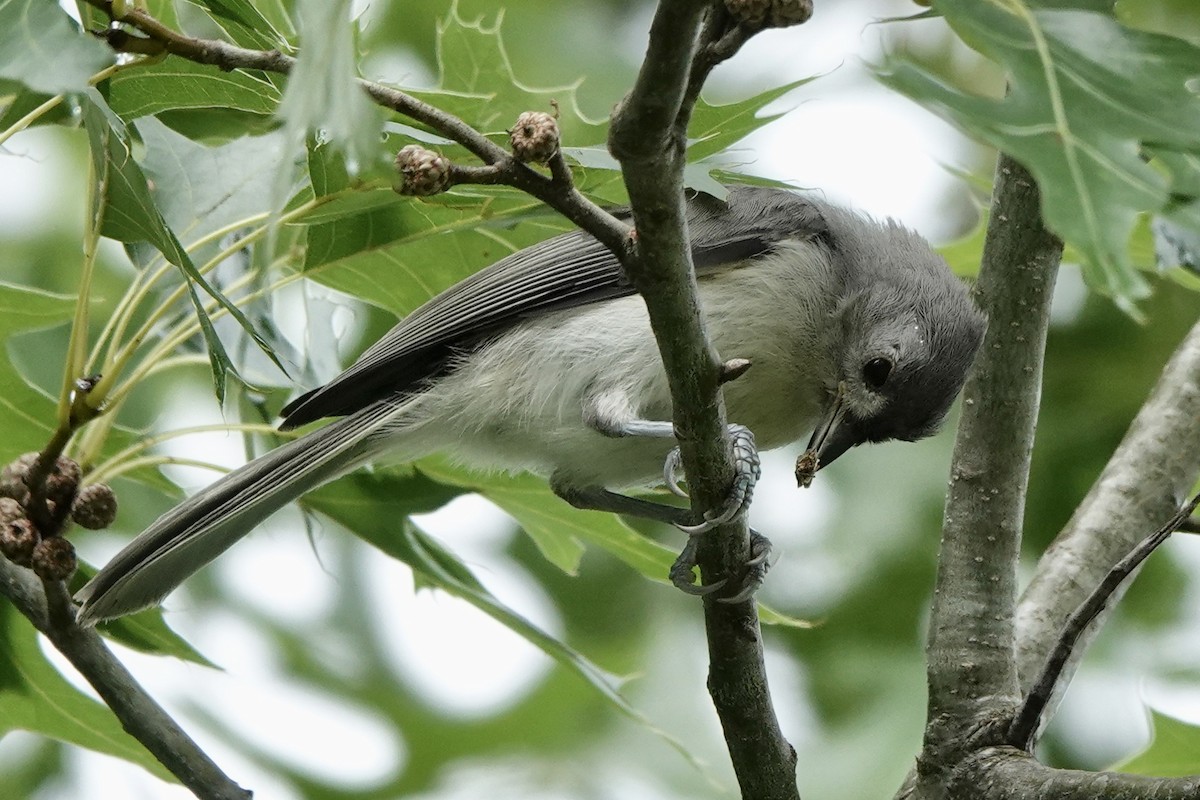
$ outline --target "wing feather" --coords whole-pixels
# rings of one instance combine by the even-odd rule
[[[349,414],[387,396],[413,391],[446,369],[454,353],[472,347],[522,319],[560,309],[574,307],[632,294],[634,289],[623,276],[618,260],[599,242],[583,231],[574,231],[518,251],[436,295],[396,325],[332,382],[297,398],[282,410],[285,430],[328,416]],[[741,187],[732,189],[726,203],[704,194],[689,198],[688,210],[693,258],[698,275],[761,256],[782,239],[826,237],[827,230],[818,206],[810,200],[783,190]]]

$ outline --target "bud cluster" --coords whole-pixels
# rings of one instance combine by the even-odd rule
[[[31,496],[27,477],[38,458],[38,453],[26,453],[0,469],[0,554],[15,564],[31,568],[41,579],[56,581],[67,580],[76,570],[76,557],[72,543],[58,535],[58,530],[47,532],[39,531],[29,512]],[[117,514],[117,500],[111,488],[104,484],[92,484],[80,488],[82,472],[77,462],[60,456],[45,479],[43,495],[51,519],[61,519],[60,509],[70,509],[70,516],[77,524],[90,529],[101,529],[111,525]]]

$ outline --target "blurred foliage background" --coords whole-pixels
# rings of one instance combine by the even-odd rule
[[[661,576],[680,542],[673,532],[647,528],[643,540],[615,521],[566,509],[532,478],[478,477],[434,461],[347,478],[309,499],[314,515],[282,514],[167,601],[168,612],[113,630],[132,669],[238,781],[271,798],[654,798],[731,796],[734,784],[704,685],[707,655],[696,602],[638,572]],[[774,540],[779,557],[761,597],[767,605],[810,626],[775,625],[766,634],[774,694],[785,733],[798,749],[801,793],[831,800],[891,795],[918,752],[924,709],[923,644],[953,420],[941,435],[924,443],[880,445],[841,460],[807,493],[793,488],[790,452],[769,456],[753,524]],[[915,23],[874,23],[923,11],[903,1],[818,2],[815,20],[801,29],[765,33],[715,74],[706,99],[714,103],[746,101],[781,85],[819,75],[766,108],[785,115],[760,130],[744,122],[720,166],[817,188],[875,213],[895,215],[933,237],[965,276],[978,264],[980,221],[994,154],[879,86],[864,62],[904,61],[965,89],[997,98],[1004,73],[965,46],[938,17]],[[213,273],[223,287],[248,266],[307,267],[320,282],[292,282],[247,309],[299,384],[325,379],[427,294],[507,251],[566,227],[511,193],[462,190],[424,206],[404,206],[384,180],[357,206],[307,221],[308,245],[293,226]],[[653,5],[641,1],[511,0],[505,4],[416,0],[356,5],[361,73],[368,77],[434,93],[450,35],[498,25],[519,91],[461,100],[462,108],[502,131],[509,107],[536,96],[575,100],[582,115],[564,114],[565,140],[581,161],[602,151],[604,117],[633,80]],[[1172,350],[1200,312],[1200,295],[1174,278],[1145,273],[1152,294],[1137,303],[1140,319],[1086,288],[1078,268],[1066,267],[1058,285],[1024,543],[1031,566],[1098,474]],[[66,104],[0,150],[0,279],[4,294],[3,457],[41,447],[51,426],[80,268],[88,192],[89,135],[76,123],[85,112]],[[1185,537],[1153,558],[1086,661],[1042,748],[1051,764],[1097,769],[1128,758],[1149,744],[1148,707],[1200,723],[1200,548]],[[72,673],[7,606],[0,606],[0,784],[11,798],[185,797],[138,766],[147,762],[108,719],[83,732],[78,722],[96,714]],[[250,389],[235,380],[219,409],[201,337],[188,339],[176,366],[145,376],[130,395],[96,463],[156,431],[244,420],[267,422],[294,388],[226,319],[216,327]],[[162,126],[139,125],[133,153],[151,176],[173,174],[181,182],[153,185],[162,208],[179,185],[201,206],[205,158],[188,144],[234,147],[209,166],[215,184],[245,169],[246,212],[266,213],[280,190],[239,136],[273,131],[271,117],[251,111],[207,108],[198,103],[158,113]],[[74,537],[84,557],[98,564],[209,473],[155,462],[114,478],[123,509],[114,530]],[[90,292],[93,341],[151,252],[105,240]],[[231,466],[270,440],[211,432],[155,444],[146,453]],[[1128,17],[1194,37],[1200,14],[1187,0],[1121,4]],[[475,39],[479,63],[459,62],[459,79],[487,84],[499,50]],[[195,7],[151,3],[197,34],[218,35]],[[1196,728],[1178,724],[1168,744],[1199,772]],[[3,129],[31,107],[27,90],[6,78]],[[583,184],[603,199],[620,200],[610,172],[583,169]],[[252,3],[272,22],[292,17],[292,2]],[[186,240],[206,231],[203,208],[187,207]],[[422,236],[380,235],[380,214]],[[312,195],[278,177],[291,209]],[[564,644],[538,649],[525,620]],[[364,161],[358,179],[380,181],[380,164]],[[308,161],[307,168],[330,154],[310,140]],[[189,163],[183,181],[160,154]],[[391,146],[414,130],[385,126]],[[47,714],[37,698],[53,698],[62,720]]]

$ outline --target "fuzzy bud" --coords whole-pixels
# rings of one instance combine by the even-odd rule
[[[111,488],[105,484],[91,484],[83,488],[78,494],[71,511],[72,519],[83,528],[97,530],[109,527],[115,519],[118,507],[117,499]]]
[[[444,192],[451,186],[451,163],[446,157],[418,145],[405,145],[397,154],[394,161],[395,168],[401,177],[401,183],[395,190],[401,195],[428,196]]]
[[[560,139],[559,130],[556,118],[549,113],[528,111],[519,115],[514,127],[510,132],[510,141],[514,154],[518,160],[527,162],[544,163],[550,160],[559,149]]]
[[[56,460],[54,469],[46,480],[46,497],[48,501],[57,505],[64,504],[68,507],[77,493],[82,474],[81,469],[77,462],[65,457],[60,457]]]
[[[37,533],[32,523],[27,518],[22,517],[0,524],[0,551],[9,561],[20,566],[30,566],[32,557],[39,540]]]
[[[19,519],[27,518],[27,513],[24,507],[17,501],[11,498],[5,497],[0,497],[0,525],[4,525]]]
[[[29,494],[25,479],[29,469],[37,458],[39,453],[32,452],[24,454],[3,467],[0,471],[0,497],[6,497],[14,499],[23,504],[27,503]]]
[[[70,541],[61,537],[53,537],[40,541],[33,550],[31,566],[36,575],[44,580],[51,581],[66,581],[75,573],[77,562],[74,548]]]

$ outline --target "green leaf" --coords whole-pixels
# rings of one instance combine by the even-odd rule
[[[126,121],[167,111],[185,109],[229,109],[263,115],[274,114],[281,97],[278,87],[267,80],[243,71],[226,72],[209,65],[202,65],[180,58],[169,58],[159,63],[122,70],[107,81],[106,94],[110,107]]]
[[[536,646],[557,662],[581,677],[616,709],[667,743],[700,772],[704,772],[704,766],[679,740],[654,725],[620,693],[619,687],[626,679],[605,671],[572,648],[542,630],[497,600],[472,575],[469,580],[461,580],[458,575],[469,571],[465,565],[431,538],[410,525],[405,525],[405,534],[409,551],[418,563],[405,562],[422,572],[433,585],[469,602]],[[448,562],[454,565],[451,570],[444,566]]]
[[[812,621],[788,615],[760,602],[758,606],[760,624],[800,629],[810,629],[817,626]]]
[[[978,275],[988,223],[988,213],[984,211],[970,231],[958,238],[937,248],[938,252],[946,261],[954,273],[962,277],[973,278]]]
[[[370,164],[379,151],[383,117],[381,109],[372,104],[357,82],[357,56],[350,17],[350,0],[301,0],[298,9],[303,45],[293,68],[277,113],[285,123],[285,141],[299,145],[309,132],[320,131],[323,139],[347,154],[355,164]]]
[[[278,133],[261,136],[246,136],[219,146],[204,145],[180,135],[153,118],[143,118],[136,123],[136,129],[146,149],[141,166],[146,178],[156,187],[164,187],[154,193],[153,200],[167,226],[178,238],[195,239],[270,211],[267,195],[274,176],[260,167],[278,156],[283,139]],[[188,253],[192,261],[202,261],[216,254],[222,243],[214,242],[209,248]]]
[[[987,99],[952,89],[912,63],[893,60],[880,79],[981,139],[1016,157],[1034,173],[1042,192],[1042,205],[1048,224],[1085,257],[1085,275],[1091,284],[1127,301],[1145,295],[1148,286],[1129,262],[1127,244],[1138,214],[1166,208],[1172,197],[1169,181],[1141,158],[1141,145],[1151,143],[1165,152],[1178,153],[1200,150],[1200,103],[1190,84],[1200,73],[1200,48],[1177,38],[1128,29],[1084,1],[1055,3],[1056,8],[1031,7],[1014,0],[991,0],[979,3],[937,3],[937,7],[967,44],[1006,67],[1011,89],[1004,99]]]
[[[187,281],[187,294],[197,318],[209,357],[214,386],[214,393],[219,407],[223,405],[226,394],[227,377],[230,372],[236,374],[236,370],[213,325],[211,318],[205,310],[192,281]]]
[[[212,294],[216,294],[199,273],[175,235],[166,224],[151,195],[145,176],[132,155],[132,147],[123,125],[92,90],[92,101],[84,104],[84,122],[89,135],[94,168],[107,195],[102,204],[104,215],[100,228],[101,234],[127,243],[149,242],[170,262],[180,267],[187,285],[189,297],[198,316],[212,365],[214,389],[219,402],[223,404],[227,373],[235,370],[223,346],[215,335],[212,324],[195,291],[193,281],[201,282]]]
[[[328,515],[366,540],[381,547],[397,533],[395,526],[409,514],[432,512],[461,494],[463,490],[437,482],[411,466],[404,466],[366,471],[360,470],[307,494],[302,501],[304,505]]]
[[[215,23],[226,32],[234,43],[250,49],[284,49],[286,45],[285,37],[258,10],[250,0],[197,0],[196,5],[207,10]]]
[[[27,382],[7,355],[0,362],[0,415],[5,433],[0,442],[0,461],[6,463],[22,453],[43,448],[51,434],[56,420],[55,401]],[[0,339],[9,343],[9,347],[19,346],[19,339],[14,345],[14,337],[19,333],[67,323],[73,318],[76,299],[71,296],[50,293],[37,289],[0,282]]]
[[[810,82],[815,78],[805,78],[775,88],[738,102],[713,106],[702,98],[696,103],[689,127],[690,142],[687,153],[689,162],[699,161],[724,152],[731,146],[753,132],[786,114],[789,109],[766,115],[761,114],[764,108],[793,90]]]
[[[166,781],[175,782],[175,778],[136,741],[123,730],[109,709],[76,689],[61,676],[40,650],[36,630],[6,600],[0,603],[0,710],[0,736],[12,730],[26,730],[134,763]]]
[[[465,187],[426,201],[393,195],[388,203],[374,186],[363,186],[360,193],[372,195],[364,212],[344,215],[308,227],[305,270],[307,277],[403,316],[440,291],[502,257],[569,228],[569,223],[523,193],[490,187]],[[338,153],[328,146],[312,146],[309,157],[309,174],[318,197],[339,193],[344,204],[356,193]],[[313,219],[329,219],[329,215],[318,212]]]
[[[57,3],[50,0],[0,0],[0,77],[16,79],[36,92],[57,94],[83,89],[92,75],[113,62],[113,53],[99,41],[82,33]]]
[[[1115,13],[1122,23],[1132,27],[1187,39],[1200,44],[1200,14],[1197,14],[1197,6],[1194,0],[1116,0]]]
[[[575,574],[583,549],[583,543],[590,543],[610,553],[645,576],[663,582],[676,555],[669,549],[647,538],[626,525],[618,516],[602,512],[575,509],[552,493],[544,480],[530,474],[486,476],[455,468],[442,461],[427,459],[420,463],[420,470],[440,482],[478,492],[512,515],[531,537],[547,559],[569,574]]]
[[[585,146],[604,146],[606,127],[604,120],[590,120],[581,113],[577,97],[579,82],[551,87],[534,86],[517,79],[501,34],[503,14],[497,14],[490,24],[480,18],[467,20],[460,16],[457,4],[452,4],[448,15],[437,23],[436,52],[439,78],[437,90],[409,90],[413,96],[461,119],[505,148],[509,147],[507,131],[522,112],[533,110],[556,111],[564,146],[575,148]],[[475,158],[460,146],[436,148],[456,162],[468,163]],[[406,140],[428,143],[420,131],[431,132],[428,127],[405,119],[405,123],[418,128]]]
[[[384,552],[410,566],[414,571],[420,584],[441,589],[470,603],[537,647],[557,662],[582,678],[612,706],[668,743],[698,769],[703,770],[699,761],[676,739],[655,726],[618,691],[623,679],[605,671],[568,645],[548,634],[496,599],[455,555],[407,522],[396,512],[411,507],[412,498],[400,501],[401,508],[396,507],[398,498],[407,494],[389,486],[386,492],[378,492],[384,482],[356,475],[350,478],[356,494],[361,491],[375,496],[368,498],[361,495],[357,501],[330,501],[329,497],[318,497],[313,505],[342,523]],[[415,482],[417,503],[429,500],[448,491],[416,472],[394,475],[404,482]],[[375,521],[362,527],[364,512]],[[378,524],[381,518],[390,520],[390,524]]]
[[[1151,743],[1146,750],[1115,768],[1121,772],[1162,777],[1181,777],[1193,775],[1200,770],[1200,727],[1151,710],[1151,725],[1153,736]]]
[[[0,117],[0,131],[4,131],[52,98],[55,95],[24,89],[20,89],[16,95],[6,107]],[[59,102],[55,107],[43,113],[28,125],[32,127],[57,123],[61,123],[71,117],[71,108],[69,103]]]
[[[213,367],[214,390],[219,401],[223,403],[226,375],[236,371],[218,338],[195,290],[197,284],[234,318],[265,354],[283,371],[282,365],[266,340],[253,326],[243,312],[212,286],[198,270],[157,207],[144,174],[132,155],[132,146],[123,123],[106,106],[96,90],[89,90],[89,101],[84,104],[84,120],[89,136],[94,167],[107,194],[103,204],[104,218],[101,227],[101,234],[128,243],[144,241],[157,248],[169,262],[179,267],[187,284],[189,296],[197,315]]]
[[[564,141],[573,146],[603,143],[607,127],[602,120],[589,120],[580,113],[576,93],[579,83],[550,87],[536,87],[520,81],[515,74],[501,35],[503,13],[497,14],[490,26],[480,18],[470,22],[459,15],[458,4],[452,4],[449,14],[437,26],[436,41],[440,88],[434,92],[419,92],[420,96],[442,109],[458,116],[480,131],[503,136],[503,143],[507,146],[507,131],[523,111],[552,109],[552,100],[559,108],[559,122]]]

